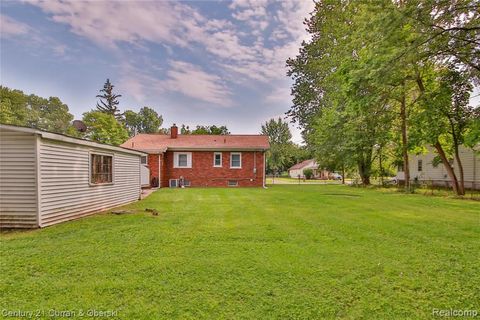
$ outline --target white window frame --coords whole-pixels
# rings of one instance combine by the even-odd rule
[[[222,167],[223,163],[223,159],[222,152],[214,152],[213,163],[213,167]],[[219,155],[220,155],[220,163],[218,166],[216,163],[216,156]]]
[[[179,179],[169,179],[169,188],[178,188],[179,184]],[[175,186],[172,186],[172,182],[175,182]]]
[[[192,168],[192,153],[190,152],[174,152],[174,162],[173,167],[176,168]],[[187,155],[187,166],[179,166],[179,156],[182,155]]]
[[[140,158],[141,161],[140,161],[142,165],[148,165],[148,156],[141,156],[141,160]],[[145,158],[145,163],[142,163],[142,159]]]
[[[230,169],[241,169],[242,167],[242,153],[240,152],[231,152],[230,155]],[[239,155],[240,159],[240,166],[238,167],[233,167],[232,165],[232,161],[233,155]]]
[[[115,184],[115,154],[113,153],[109,153],[93,151],[89,151],[88,156],[88,178],[89,186],[100,186],[111,185]],[[92,180],[92,155],[95,155],[108,156],[112,157],[112,182],[100,183],[93,183]]]

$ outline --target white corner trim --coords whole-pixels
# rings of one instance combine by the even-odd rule
[[[36,188],[37,194],[36,192],[37,208],[37,223],[38,227],[42,227],[42,218],[41,211],[42,213],[41,204],[41,181],[42,183],[41,176],[41,159],[40,155],[41,151],[41,136],[37,134],[34,135],[34,136],[36,140],[35,145],[35,149],[36,157],[35,161],[36,179]]]

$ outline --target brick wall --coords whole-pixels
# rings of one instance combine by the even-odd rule
[[[148,157],[148,166],[150,170],[150,183],[151,187],[153,185],[152,182],[154,177],[157,181],[158,184],[159,179],[158,181],[159,174],[158,176],[159,170],[159,156],[161,155],[155,154],[149,154]]]
[[[208,151],[202,151],[192,152],[192,168],[174,168],[173,164],[174,156],[174,152],[169,151],[165,153],[161,162],[162,172],[161,178],[162,182],[162,187],[169,187],[169,179],[179,179],[182,175],[184,179],[191,181],[191,187],[227,187],[228,180],[237,180],[239,187],[259,187],[263,186],[264,162],[264,152],[242,152],[242,169],[230,169],[230,152],[222,152],[222,167],[214,167],[213,162],[214,152]],[[153,155],[157,157],[157,169],[158,167],[158,155]],[[256,172],[253,171],[256,166]]]

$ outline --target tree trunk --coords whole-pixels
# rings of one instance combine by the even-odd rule
[[[379,149],[379,163],[380,179],[380,183],[383,187],[384,182],[383,179],[383,173],[382,156],[381,149]]]
[[[408,193],[411,189],[410,178],[409,162],[408,147],[407,123],[406,100],[405,92],[403,92],[401,100],[401,107],[400,111],[401,125],[402,147],[403,161],[404,173],[405,185],[405,189]]]
[[[454,154],[455,158],[457,161],[459,172],[459,176],[460,180],[458,184],[458,190],[460,195],[464,195],[465,194],[465,190],[464,173],[463,167],[459,154],[459,145],[457,136],[454,124],[450,118],[451,131],[452,137],[453,138]]]
[[[454,171],[448,160],[442,147],[441,144],[437,141],[434,146],[444,165],[451,180],[453,189],[454,191],[457,195],[461,195],[459,191],[458,181]]]
[[[358,165],[359,172],[362,182],[363,185],[365,186],[370,185],[370,171],[367,167],[367,164],[363,162],[359,162]]]
[[[458,184],[458,194],[461,195],[465,195],[465,191],[464,172],[462,162],[461,162],[459,154],[459,149],[458,144],[455,143],[454,150],[455,153],[455,157],[457,161],[459,176],[460,180]]]
[[[343,164],[342,167],[342,184],[345,184],[345,168]]]

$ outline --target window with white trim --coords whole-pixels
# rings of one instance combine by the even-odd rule
[[[192,166],[192,153],[190,152],[175,152],[174,155],[174,168],[191,168]]]
[[[145,164],[146,165],[148,163],[147,156],[141,156],[141,164]]]
[[[230,168],[240,168],[242,167],[241,158],[241,153],[237,152],[236,153],[232,152],[230,155]]]
[[[104,184],[113,182],[113,155],[94,154],[90,154],[90,184]]]
[[[422,160],[418,160],[417,167],[418,172],[422,172],[423,170],[423,162]]]
[[[220,152],[215,152],[214,155],[214,162],[213,166],[216,167],[222,167],[222,153]]]

